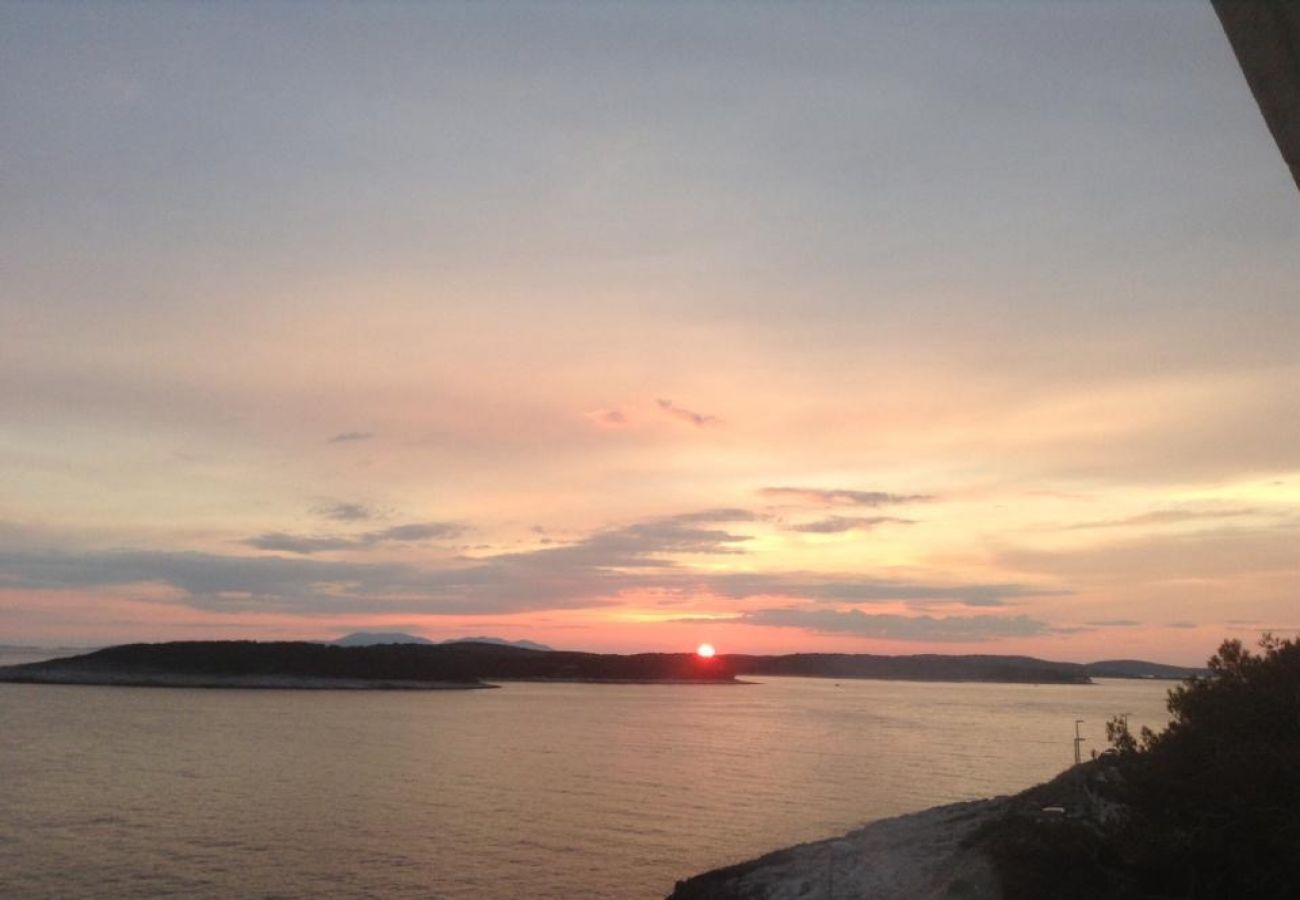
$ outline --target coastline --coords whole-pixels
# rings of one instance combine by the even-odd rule
[[[841,836],[776,850],[754,859],[709,871],[678,881],[668,900],[828,900],[835,897],[870,897],[874,900],[924,900],[943,898],[1001,898],[1002,894],[994,865],[986,854],[969,845],[974,835],[1006,815],[1012,798],[1002,797],[941,806],[877,821]]]
[[[877,820],[844,835],[772,851],[756,858],[700,873],[677,882],[668,900],[822,900],[850,897],[870,897],[874,900],[1002,900],[1006,897],[1039,895],[1024,889],[1025,873],[1018,870],[1008,849],[1035,842],[1068,846],[1080,832],[1095,832],[1127,814],[1125,808],[1104,799],[1105,787],[1116,775],[1096,760],[1071,767],[1053,779],[1013,795],[943,805],[900,816]],[[1073,877],[1086,879],[1091,875],[1086,866],[1073,872]]]

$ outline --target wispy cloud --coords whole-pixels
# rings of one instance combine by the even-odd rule
[[[1135,627],[1143,624],[1135,620],[1127,619],[1105,619],[1085,622],[1084,625],[1095,628],[1122,627]]]
[[[464,526],[451,522],[427,522],[403,524],[365,533],[361,538],[370,543],[419,541],[432,539],[457,537],[465,531]]]
[[[602,605],[602,599],[561,590],[545,594],[511,591],[514,586],[496,581],[485,591],[482,567],[430,570],[402,564],[324,561],[308,558],[227,556],[187,552],[0,552],[0,586],[34,589],[99,589],[140,584],[163,584],[180,592],[175,602],[199,609],[227,611],[250,609],[311,615],[344,612],[416,612],[436,614],[476,613],[493,614],[548,608]]]
[[[830,516],[819,520],[803,523],[798,523],[785,526],[786,530],[797,532],[827,534],[869,530],[883,524],[913,524],[913,520],[886,516],[860,517]]]
[[[1172,524],[1190,521],[1241,517],[1259,514],[1259,510],[1246,507],[1215,509],[1162,509],[1127,517],[1111,519],[1087,521],[1065,526],[1063,530],[1080,530],[1149,525]]]
[[[307,554],[360,547],[365,545],[350,537],[313,536],[295,535],[283,532],[268,532],[242,541],[246,545],[260,550],[289,552],[299,554]]]
[[[366,532],[356,535],[330,535],[320,536],[298,535],[282,532],[270,532],[242,541],[248,546],[263,550],[308,554],[336,550],[352,550],[369,548],[388,543],[412,542],[432,539],[457,537],[464,532],[464,526],[449,521],[405,524]]]
[[[934,499],[931,495],[917,494],[899,494],[877,491],[780,486],[762,488],[759,493],[765,498],[783,503],[823,507],[834,507],[857,506],[871,507],[927,501]]]
[[[1045,623],[1026,616],[910,616],[883,613],[873,614],[854,609],[848,610],[785,608],[771,608],[747,612],[727,621],[756,626],[796,628],[818,634],[851,635],[862,637],[906,641],[949,642],[980,642],[998,638],[1039,636],[1054,630]]]
[[[679,406],[668,399],[658,398],[656,403],[660,410],[669,416],[697,427],[705,427],[720,424],[720,420],[717,416],[696,412]]]
[[[777,572],[773,573],[725,573],[713,575],[704,583],[711,592],[737,599],[778,596],[794,599],[848,603],[883,603],[898,602],[911,604],[952,603],[973,607],[999,607],[1011,600],[1032,597],[1067,595],[1069,591],[1016,583],[935,583],[873,578],[860,575],[820,574],[801,572]]]
[[[598,531],[576,542],[523,553],[502,555],[493,559],[531,566],[611,568],[673,568],[677,564],[665,557],[669,554],[741,554],[746,551],[740,546],[751,539],[747,537],[716,526],[730,523],[754,521],[754,513],[742,509],[720,508],[642,521]]]
[[[1223,583],[1230,578],[1245,580],[1271,573],[1295,573],[1297,569],[1296,547],[1300,545],[1300,522],[1285,520],[1265,526],[1223,527],[1186,533],[1171,531],[1138,532],[1119,541],[1073,548],[1040,549],[1025,547],[1006,547],[996,550],[990,561],[997,566],[1028,572],[1038,572],[1055,578],[1109,585],[1148,583],[1160,580],[1213,580]]]
[[[341,502],[319,507],[315,511],[318,515],[331,520],[348,522],[368,520],[374,516],[374,512],[368,507],[362,504],[356,503]]]
[[[349,431],[333,435],[327,439],[327,443],[341,443],[367,441],[374,437],[373,432]]]
[[[628,416],[622,411],[618,409],[606,409],[587,413],[587,418],[598,427],[607,428],[624,428],[630,424]]]

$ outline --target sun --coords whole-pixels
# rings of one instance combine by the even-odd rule
[[[708,643],[702,643],[697,648],[696,652],[698,656],[706,659],[714,657],[716,652],[714,646]]]

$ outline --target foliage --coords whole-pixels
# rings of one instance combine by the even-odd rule
[[[1126,716],[1116,716],[1106,723],[1106,730],[1107,740],[1115,751],[1121,754],[1132,754],[1138,750],[1139,744],[1130,731]],[[1149,729],[1144,729],[1144,733],[1149,733]]]
[[[1130,857],[1146,891],[1199,898],[1300,897],[1300,643],[1265,635],[1256,654],[1237,641],[1225,641],[1209,663],[1210,675],[1192,678],[1170,692],[1168,707],[1173,720],[1159,735],[1146,730],[1138,741],[1123,722],[1113,719],[1107,730],[1127,787],[1125,799],[1135,811],[1124,836]]]

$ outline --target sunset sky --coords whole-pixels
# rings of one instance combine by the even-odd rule
[[[1022,653],[1067,660],[1125,657],[1200,663],[1224,637],[1300,630],[1300,202],[1208,1],[1139,3],[835,4],[5,4],[0,7],[0,643],[89,644],[185,638],[326,638],[359,629],[527,638],[574,650],[687,650],[707,640],[724,652]]]

